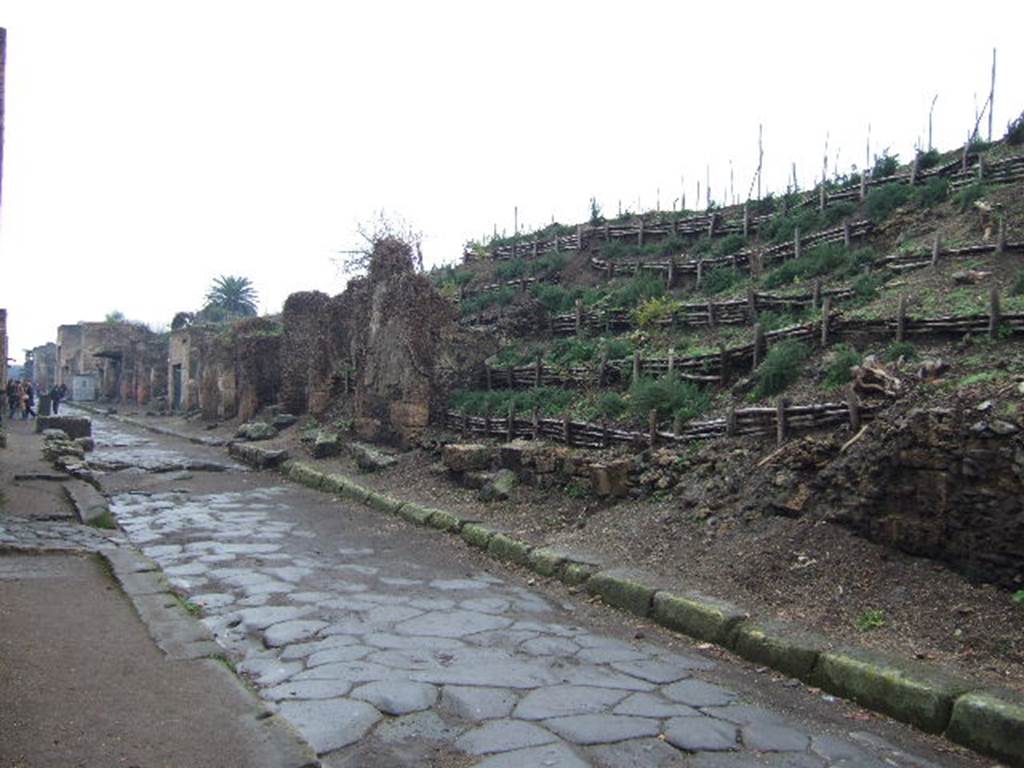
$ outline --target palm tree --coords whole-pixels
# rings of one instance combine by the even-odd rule
[[[243,316],[257,316],[257,294],[249,279],[241,276],[222,276],[215,279],[206,296],[207,305],[205,309],[216,308],[220,309],[227,313]]]

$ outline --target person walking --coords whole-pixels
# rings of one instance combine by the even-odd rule
[[[9,411],[9,419],[13,419],[20,402],[18,390],[18,380],[12,379],[7,381],[6,390],[6,394]]]
[[[63,385],[53,385],[48,393],[51,401],[52,413],[57,416],[59,410],[59,405],[60,401],[63,397],[65,389]]]
[[[24,382],[23,399],[23,408],[22,419],[35,418],[36,414],[34,410],[34,390],[30,382]]]

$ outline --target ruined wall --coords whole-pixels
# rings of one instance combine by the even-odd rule
[[[329,297],[318,290],[291,294],[285,302],[282,314],[283,336],[280,349],[281,371],[281,386],[280,401],[283,408],[291,413],[320,412],[326,407],[325,389],[329,392],[329,379],[334,360],[331,354]]]
[[[56,354],[56,381],[71,390],[74,376],[84,374],[96,375],[98,382],[98,397],[114,401],[140,401],[140,392],[148,397],[148,388],[139,386],[153,377],[147,367],[146,347],[155,336],[146,326],[130,323],[84,322],[75,324],[59,326]]]
[[[0,309],[0,385],[6,385],[8,374],[7,362],[8,354],[7,319],[7,309]]]
[[[33,362],[33,380],[35,384],[36,391],[41,394],[47,393],[51,387],[55,385],[57,380],[57,345],[52,342],[34,348],[30,351]]]
[[[887,424],[872,424],[878,434],[822,472],[816,509],[835,521],[847,524],[873,540],[889,544],[911,553],[942,560],[972,577],[1019,589],[1024,578],[1024,434],[1012,417],[999,415],[999,405],[991,403],[981,412],[975,404],[963,403],[953,409],[913,411]]]

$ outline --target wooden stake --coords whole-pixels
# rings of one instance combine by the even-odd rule
[[[866,167],[861,175],[859,189],[859,201],[863,203],[866,197],[867,181],[867,169]]]
[[[507,442],[511,442],[515,439],[514,420],[514,405],[510,402],[508,407],[507,420],[507,430],[506,434]]]
[[[843,226],[843,235],[844,247],[848,250],[851,246],[851,234],[850,223],[848,219],[844,219],[842,226]]]
[[[730,358],[724,344],[719,343],[719,369],[720,385],[724,386],[728,383],[730,376]]]
[[[579,337],[582,333],[583,317],[582,306],[582,302],[580,299],[576,299],[575,304],[575,335]]]
[[[747,301],[748,317],[751,323],[756,322],[757,316],[756,293],[753,287],[748,287],[747,292]]]
[[[488,391],[492,391],[492,373],[489,364],[485,364],[486,382],[486,386]]]
[[[996,246],[996,253],[1001,254],[1005,252],[1006,248],[1006,226],[1005,215],[999,218],[998,227],[998,232]]]
[[[563,420],[563,439],[567,446],[572,446],[571,423],[569,411],[568,410],[564,413]]]
[[[734,404],[731,404],[726,415],[726,434],[729,436],[734,436],[737,430],[736,409]]]
[[[777,444],[781,445],[785,442],[787,434],[786,397],[778,397],[776,404],[776,424],[777,430],[776,434],[777,440]]]
[[[820,341],[823,348],[828,346],[829,342],[829,331],[831,308],[831,297],[825,297],[822,302],[822,315]]]
[[[900,295],[898,303],[896,322],[896,342],[904,342],[906,325],[906,295]]]
[[[701,286],[703,281],[703,268],[704,260],[700,259],[697,263],[696,282],[696,287],[698,290]]]
[[[707,306],[708,321],[709,327],[714,327],[716,324],[715,306],[713,301],[709,299]]]
[[[675,355],[675,351],[674,347],[670,347],[668,351],[668,373],[670,376],[674,374]]]
[[[794,250],[794,258],[798,260],[801,256],[801,244],[800,231],[799,227],[794,227],[794,236],[793,240]]]
[[[641,369],[640,354],[639,350],[635,350],[633,355],[632,378],[632,383],[637,383],[640,378]]]
[[[937,267],[941,249],[941,241],[939,233],[936,231],[933,242],[931,257],[931,266],[933,269]]]
[[[648,416],[649,438],[649,443],[652,448],[655,447],[657,440],[657,412],[655,409],[651,409]]]
[[[998,287],[993,286],[990,291],[990,298],[989,321],[988,334],[991,339],[995,339],[997,337],[1000,320],[1001,311],[1000,306],[1000,299]]]
[[[534,407],[531,414],[532,430],[533,440],[536,441],[540,439],[540,421],[538,408]]]
[[[641,215],[639,220],[638,239],[638,245],[642,247],[644,244],[644,234],[645,224],[643,216]]]
[[[749,203],[745,202],[743,206],[742,233],[744,238],[749,237]]]
[[[534,385],[538,388],[542,386],[543,376],[543,363],[542,358],[539,354],[535,361],[535,368]]]
[[[860,426],[861,421],[860,410],[860,404],[859,399],[855,391],[853,384],[847,384],[845,395],[849,414],[850,429],[856,431]]]
[[[816,279],[813,284],[812,289],[812,310],[817,311],[821,302],[821,279]]]
[[[576,240],[577,250],[582,251],[583,249],[583,226],[578,224],[576,228]]]
[[[920,158],[920,153],[916,153],[911,165],[910,180],[910,185],[912,186],[916,184],[919,166]]]
[[[756,370],[758,367],[765,351],[765,338],[763,326],[759,323],[754,324],[754,337],[753,348],[752,369]]]
[[[824,211],[827,203],[827,193],[824,181],[824,179],[819,191],[819,211]]]
[[[674,287],[675,281],[675,263],[674,258],[670,257],[668,263],[668,267],[666,281],[666,287],[670,290]]]

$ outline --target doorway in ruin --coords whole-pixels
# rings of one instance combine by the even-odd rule
[[[181,409],[182,393],[182,368],[181,364],[174,364],[172,368],[171,393],[171,409],[177,411]]]

